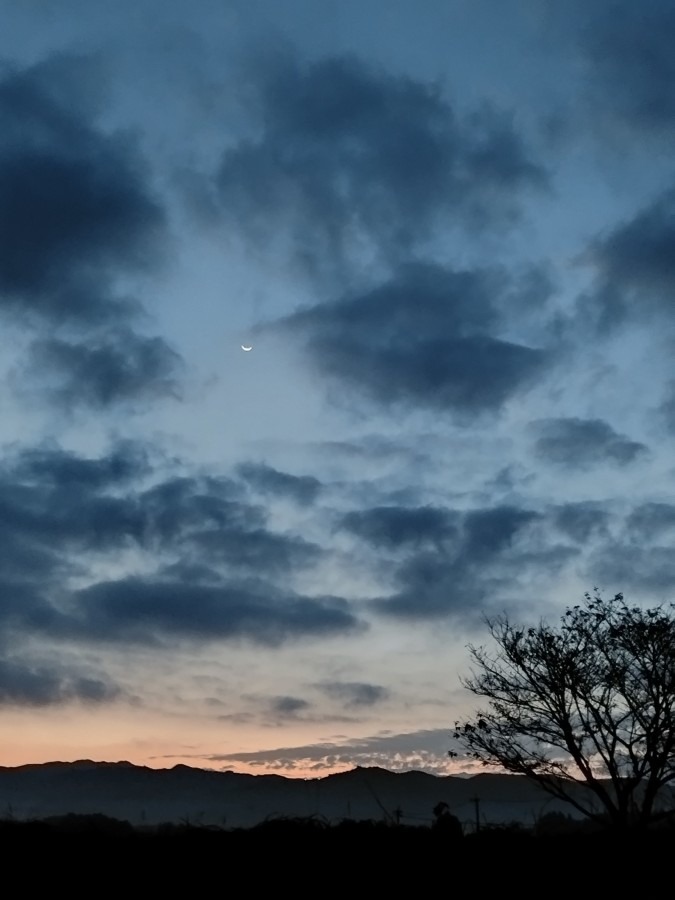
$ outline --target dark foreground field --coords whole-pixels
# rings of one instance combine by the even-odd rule
[[[568,891],[583,898],[588,890],[657,885],[669,860],[675,859],[675,830],[617,833],[609,831],[544,834],[522,829],[486,829],[477,834],[464,835],[431,828],[348,821],[330,827],[317,820],[271,820],[251,829],[220,829],[170,825],[145,830],[102,816],[67,816],[54,821],[0,821],[0,842],[7,873],[19,864],[26,886],[68,887],[75,894],[158,889],[172,894],[206,892],[224,896],[258,895],[262,892],[292,889],[294,896],[354,892],[366,887],[395,896],[428,894],[483,894],[497,890],[526,894]]]

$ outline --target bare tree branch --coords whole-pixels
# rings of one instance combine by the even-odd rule
[[[628,606],[621,593],[607,601],[597,590],[585,596],[583,603],[567,609],[558,628],[541,621],[537,627],[517,627],[504,616],[486,622],[497,651],[469,645],[473,668],[463,686],[489,704],[471,719],[455,724],[455,738],[473,758],[534,779],[548,792],[591,818],[606,820],[616,826],[645,825],[672,814],[670,793],[665,787],[675,779],[675,618],[672,605],[650,609]],[[587,803],[578,787],[589,789]],[[600,805],[600,812],[590,798],[595,797]]]

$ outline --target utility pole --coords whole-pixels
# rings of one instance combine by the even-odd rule
[[[477,834],[480,830],[480,798],[477,796],[470,798],[474,804],[475,810],[475,828]]]

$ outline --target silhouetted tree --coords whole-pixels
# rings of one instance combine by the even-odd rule
[[[532,778],[553,796],[566,801],[590,818],[616,826],[647,825],[672,813],[669,784],[675,779],[675,621],[672,604],[649,609],[627,605],[621,593],[607,601],[596,588],[592,596],[587,593],[582,604],[567,609],[558,628],[542,622],[536,627],[517,627],[504,616],[487,622],[497,646],[496,652],[469,645],[474,670],[463,686],[489,702],[469,720],[455,723],[455,736],[473,758]]]
[[[451,813],[448,805],[445,801],[441,801],[434,806],[433,810],[434,820],[432,826],[434,831],[445,836],[453,838],[458,838],[462,837],[463,833],[462,827],[459,819]]]

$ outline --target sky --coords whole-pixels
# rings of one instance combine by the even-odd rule
[[[464,764],[448,759],[453,723],[477,706],[461,679],[468,674],[469,646],[487,642],[486,617],[554,621],[593,588],[650,606],[672,601],[675,583],[675,161],[675,9],[665,0],[598,2],[539,0],[283,0],[0,0],[0,743],[0,766],[86,758],[312,777],[363,765],[446,774]]]

